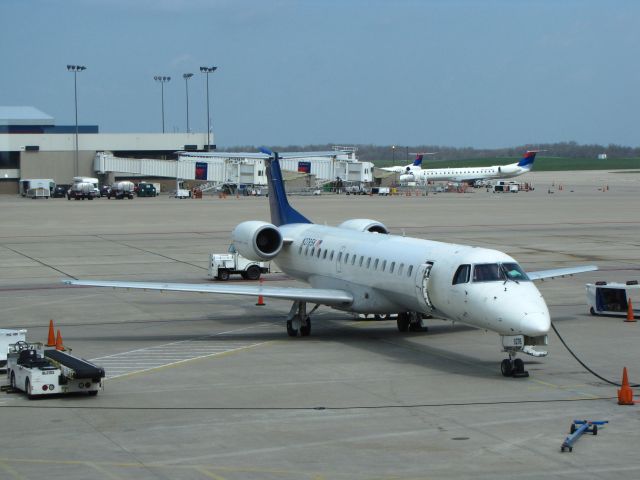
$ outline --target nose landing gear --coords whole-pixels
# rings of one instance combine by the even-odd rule
[[[510,353],[509,358],[505,359],[501,362],[501,372],[503,376],[508,377],[514,377],[519,378],[528,377],[529,373],[524,368],[524,363],[521,359],[512,357],[515,356]]]

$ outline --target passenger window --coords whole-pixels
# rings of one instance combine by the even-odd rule
[[[402,275],[404,270],[404,265],[402,262],[399,267],[398,274],[398,275]]]
[[[315,254],[315,247],[311,248],[311,256],[313,257]]]
[[[376,258],[374,262],[373,270],[377,270],[379,261],[380,260]]]
[[[302,243],[299,248],[299,253],[301,256],[302,252],[302,247],[303,249],[302,245]]]
[[[371,257],[368,257],[366,267],[368,270],[370,267],[371,261]]]
[[[355,265],[356,257],[355,253],[354,255],[352,255],[351,265],[353,265],[351,266]]]
[[[346,264],[348,263],[349,255],[348,253],[347,253],[344,258],[344,263]]]
[[[361,268],[363,265],[364,257],[362,256],[360,256],[359,265]]]
[[[326,259],[328,251],[329,250],[325,249],[324,248],[323,259]]]
[[[408,269],[408,277],[411,277],[413,268],[413,265],[410,265]]]
[[[322,249],[320,247],[317,251],[317,258],[320,258]]]
[[[395,266],[395,262],[392,262],[390,266],[390,270],[389,273],[393,274],[394,272]]]
[[[385,272],[384,271],[386,270],[386,266],[387,262],[385,259],[382,263],[382,266],[381,271]]]
[[[452,284],[454,285],[469,282],[470,269],[470,265],[460,265],[456,271],[453,280]]]
[[[309,247],[308,245],[305,249],[305,256],[308,255]]]
[[[342,258],[343,252],[339,252],[337,259],[338,264],[340,262]]]
[[[334,253],[335,253],[332,249],[330,257],[330,261],[333,261],[334,257]]]

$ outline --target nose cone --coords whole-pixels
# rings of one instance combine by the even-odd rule
[[[520,324],[520,328],[523,334],[530,336],[539,336],[547,334],[550,328],[550,316],[545,304],[544,307],[544,311],[536,311],[526,312],[522,318]]]

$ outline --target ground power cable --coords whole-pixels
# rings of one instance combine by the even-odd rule
[[[590,368],[582,361],[578,357],[571,349],[564,340],[562,336],[560,335],[553,322],[551,322],[551,326],[563,345],[579,364],[583,367],[590,373],[599,379],[609,384],[616,386],[621,387],[620,383],[612,381],[603,377],[594,371]],[[640,384],[633,384],[629,387],[635,388],[640,387]]]

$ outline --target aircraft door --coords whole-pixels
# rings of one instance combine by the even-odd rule
[[[433,263],[429,261],[419,266],[416,276],[416,286],[417,296],[421,304],[429,311],[433,309],[433,306],[430,299],[428,289],[430,276]]]

